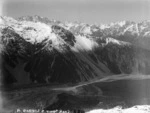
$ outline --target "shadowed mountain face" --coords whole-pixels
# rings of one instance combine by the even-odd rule
[[[150,51],[136,46],[132,43],[127,42],[118,40],[110,37],[104,36],[104,32],[101,27],[96,26],[92,25],[78,24],[78,27],[81,26],[84,28],[77,33],[77,26],[59,22],[47,20],[43,19],[45,18],[40,19],[40,17],[24,18],[17,20],[11,18],[5,17],[1,17],[2,23],[0,26],[1,36],[1,44],[3,47],[2,53],[3,63],[2,68],[3,76],[3,80],[5,84],[19,84],[42,83],[64,83],[62,84],[71,83],[78,83],[83,82],[116,74],[131,74],[133,73],[150,74],[149,67],[150,69]],[[114,24],[113,27],[110,24],[110,28],[117,29],[123,29],[120,24]],[[125,23],[125,25],[129,25],[134,23]],[[92,30],[92,34],[88,34],[90,30]],[[116,35],[121,33],[117,31]],[[99,29],[95,31],[94,29]],[[103,35],[102,37],[101,32]]]

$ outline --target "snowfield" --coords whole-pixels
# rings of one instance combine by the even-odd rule
[[[132,106],[134,107],[122,109],[122,107],[118,106],[114,108],[110,109],[97,109],[85,112],[86,113],[150,113],[150,106],[148,105],[139,105],[135,106]],[[18,109],[13,112],[10,113],[81,113],[84,111],[80,112],[82,111],[79,112],[75,111],[76,110],[72,111],[66,110],[67,111],[62,110],[58,110],[46,111],[42,110],[28,109]],[[5,112],[3,113],[9,113],[7,112],[3,111]]]
[[[108,109],[106,110],[102,109],[92,110],[88,112],[85,113],[149,113],[150,111],[150,106],[146,105],[141,105],[143,106],[134,106],[130,108],[123,109],[120,107],[116,107],[112,109]]]

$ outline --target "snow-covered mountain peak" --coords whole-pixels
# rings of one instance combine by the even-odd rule
[[[52,33],[52,31],[51,27],[43,23],[38,22],[36,23],[28,21],[23,21],[21,22],[16,20],[12,18],[4,17],[5,22],[4,25],[7,26],[12,27],[12,29],[21,36],[25,38],[23,39],[25,39],[32,43],[39,43],[46,38],[48,38]]]
[[[28,21],[18,21],[12,18],[6,17],[3,18],[4,22],[5,21],[0,27],[2,29],[0,30],[5,32],[7,28],[12,34],[16,34],[18,35],[28,42],[34,45],[36,45],[41,44],[45,46],[49,46],[49,50],[53,49],[54,48],[58,50],[60,52],[65,52],[66,46],[67,46],[73,43],[72,42],[68,40],[67,41],[67,37],[69,37],[71,41],[71,34],[70,35],[68,30],[68,32],[64,30],[62,29],[64,28],[58,27],[58,28],[53,25],[48,25],[44,23],[40,22]],[[68,35],[70,36],[67,36]]]
[[[118,25],[122,26],[121,27],[125,25],[126,23],[126,21],[121,21],[123,22],[119,22]]]
[[[123,27],[126,23],[126,21],[122,21],[118,22],[112,22],[108,25],[111,27],[114,26],[118,25],[116,26]]]

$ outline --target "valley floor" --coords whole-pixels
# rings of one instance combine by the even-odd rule
[[[42,109],[52,111],[58,109],[63,110],[65,111],[69,109],[74,110],[82,110],[87,112],[88,113],[106,113],[112,110],[118,113],[118,109],[122,113],[126,113],[130,110],[137,110],[142,109],[143,111],[139,113],[147,113],[148,110],[150,110],[150,97],[150,77],[148,76],[140,75],[142,76],[136,75],[132,76],[134,75],[129,76],[125,75],[116,75],[104,78],[103,78],[99,80],[89,81],[91,82],[79,84],[74,86],[66,86],[68,85],[54,87],[47,85],[43,85],[36,87],[21,88],[13,90],[7,90],[3,92],[2,91],[2,95],[5,95],[3,99],[3,107],[6,109],[12,109],[14,110],[19,108],[22,109]],[[141,105],[141,107],[135,107],[135,105]],[[115,106],[122,106],[122,108],[118,107]],[[103,109],[107,109],[107,111],[105,110]]]

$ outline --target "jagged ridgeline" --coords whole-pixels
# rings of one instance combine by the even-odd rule
[[[150,40],[150,21],[145,21],[140,23],[128,22],[125,21],[106,25],[89,25],[84,23],[70,22],[63,22],[52,20],[45,18],[37,16],[32,17],[22,17],[18,19],[15,19],[7,17],[1,17],[0,32],[0,50],[2,46],[3,47],[1,55],[2,55],[2,66],[3,84],[9,85],[10,84],[18,84],[45,83],[62,83],[60,84],[72,83],[70,84],[83,82],[116,74],[139,74],[150,75],[150,49],[148,47]]]

